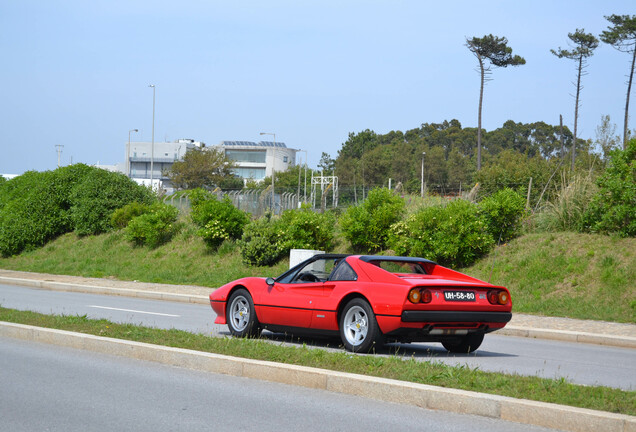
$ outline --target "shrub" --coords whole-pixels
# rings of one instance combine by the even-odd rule
[[[244,262],[250,265],[264,266],[273,265],[285,255],[283,240],[284,231],[280,220],[271,220],[270,217],[264,217],[248,224],[245,228],[242,238],[239,242],[241,255]]]
[[[401,218],[404,213],[405,205],[404,200],[387,189],[378,188],[369,192],[368,197],[358,206],[349,207],[340,218],[340,224],[345,237],[356,251],[376,251],[386,248],[389,228]]]
[[[327,213],[323,214],[316,213],[308,209],[300,210],[286,210],[279,219],[268,216],[252,222],[246,226],[243,236],[239,242],[242,258],[247,264],[264,266],[274,264],[287,255],[291,249],[311,249],[330,250],[334,243],[334,231],[335,219],[333,215]]]
[[[172,206],[161,203],[155,203],[150,207],[148,212],[132,218],[125,230],[125,236],[127,240],[139,246],[147,245],[154,248],[170,240],[178,230],[176,222],[178,214],[178,209]]]
[[[593,198],[583,218],[582,230],[587,231],[605,233],[615,233],[621,236],[636,236],[636,139],[632,139],[625,150],[616,150],[610,153],[609,165],[605,172],[597,180],[599,191]]]
[[[71,191],[71,216],[75,232],[79,235],[87,235],[96,234],[107,231],[111,228],[111,216],[114,211],[129,203],[134,202],[149,204],[156,200],[152,192],[147,188],[139,185],[122,174],[95,168],[91,175],[85,177],[83,181]]]
[[[70,195],[72,189],[95,169],[85,165],[77,164],[52,171],[40,172],[31,171],[24,174],[2,184],[0,191],[0,255],[7,256],[17,254],[26,249],[30,249],[41,246],[51,239],[73,229],[69,211],[71,206]]]
[[[388,244],[398,255],[407,255],[424,257],[438,262],[443,265],[453,267],[460,267],[469,265],[486,253],[492,248],[494,241],[487,229],[483,220],[478,216],[478,206],[464,200],[454,200],[444,206],[440,205],[423,208],[407,217],[406,221],[401,221],[393,225],[390,230]]]
[[[597,190],[597,188],[589,174],[587,175],[576,174],[568,181],[564,173],[562,179],[560,188],[556,194],[555,198],[544,206],[543,211],[537,216],[537,224],[539,228],[548,231],[580,231],[584,224],[584,216],[591,201]]]
[[[150,211],[151,206],[137,202],[132,202],[114,211],[111,217],[111,224],[114,228],[118,229],[122,229],[126,227],[130,222],[134,218]]]
[[[282,213],[280,223],[284,230],[281,234],[283,241],[283,248],[287,253],[292,249],[315,249],[328,251],[333,248],[334,240],[334,233],[335,217],[330,213],[317,213],[309,209],[302,209],[300,210],[288,210]]]
[[[518,235],[522,225],[522,221],[525,214],[525,199],[513,190],[509,188],[505,188],[488,197],[484,198],[479,204],[479,213],[485,224],[486,228],[496,242],[507,242]]]
[[[204,240],[209,247],[216,248],[226,239],[240,239],[243,234],[244,227],[249,221],[249,217],[247,213],[236,208],[228,197],[219,200],[213,195],[199,189],[190,195],[192,204],[191,209],[191,217],[194,223],[201,228],[198,233]]]

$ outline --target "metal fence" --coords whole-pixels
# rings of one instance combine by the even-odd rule
[[[233,205],[239,209],[249,213],[256,218],[263,216],[267,212],[271,212],[278,215],[286,210],[299,208],[299,203],[302,201],[297,194],[289,192],[276,193],[273,197],[271,191],[267,190],[215,191],[210,192],[220,200],[225,197],[229,198]],[[176,194],[164,198],[164,202],[178,208],[182,211],[189,211],[191,204],[190,199],[187,194]]]

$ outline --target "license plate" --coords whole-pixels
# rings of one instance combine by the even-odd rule
[[[446,301],[472,302],[474,302],[476,298],[474,292],[470,291],[444,291],[444,297]]]

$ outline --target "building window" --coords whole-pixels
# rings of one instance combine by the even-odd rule
[[[284,156],[283,158],[283,162],[286,163],[288,163],[288,156]]]
[[[255,180],[261,180],[265,178],[265,168],[236,168],[231,171],[240,178],[247,179],[251,178]]]
[[[230,160],[238,162],[266,163],[266,151],[254,150],[225,150],[226,155]]]

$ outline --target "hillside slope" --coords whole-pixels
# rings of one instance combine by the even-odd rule
[[[515,311],[541,315],[636,323],[636,239],[572,233],[539,233],[526,235],[498,247],[488,256],[472,266],[461,270],[480,279],[508,287],[511,291]],[[192,228],[186,228],[168,244],[154,249],[130,246],[124,239],[121,231],[96,236],[78,237],[74,234],[65,234],[41,248],[10,258],[0,258],[0,268],[46,273],[74,275],[214,287],[244,276],[278,276],[288,267],[286,259],[274,267],[249,267],[241,262],[238,246],[225,242],[217,253],[210,253]]]
[[[478,278],[507,287],[511,290],[515,311],[542,315],[636,323],[636,239],[564,232],[560,233],[538,233],[525,235],[497,248],[489,255],[464,271]]]

